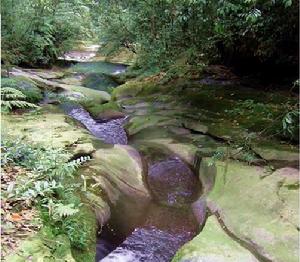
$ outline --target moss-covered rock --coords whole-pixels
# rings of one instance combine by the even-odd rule
[[[112,93],[113,99],[118,100],[122,98],[134,97],[138,95],[143,96],[157,92],[161,90],[161,87],[157,85],[157,83],[149,81],[137,82],[139,81],[129,81],[124,84],[114,89]]]
[[[63,94],[69,96],[67,95],[72,95],[72,93],[81,93],[83,96],[83,98],[79,98],[78,100],[89,100],[95,103],[97,103],[102,104],[102,103],[110,101],[110,96],[107,92],[103,91],[100,91],[88,88],[81,86],[77,86],[62,84],[59,85],[59,86],[64,92]]]
[[[124,115],[124,114],[120,112],[120,108],[119,108],[118,104],[112,101],[108,102],[109,103],[100,104],[90,100],[86,100],[81,102],[81,105],[91,114],[93,118],[98,119],[109,119],[114,118],[113,115],[125,116]],[[121,114],[117,114],[118,111]],[[107,113],[110,112],[111,114]],[[106,117],[105,115],[106,113]]]
[[[2,122],[2,134],[12,134],[19,137],[24,137],[26,140],[46,146],[59,148],[68,147],[78,143],[89,142],[93,139],[86,129],[80,129],[74,125],[67,121],[68,117],[55,107],[49,105],[36,113],[10,116],[11,115],[3,115],[1,120]]]
[[[264,159],[268,161],[283,161],[292,163],[296,164],[299,160],[299,151],[297,147],[292,145],[284,144],[273,143],[269,141],[257,141],[257,142],[253,147],[252,149],[259,155]]]
[[[55,237],[49,234],[45,235],[45,231],[38,234],[23,241],[21,245],[16,252],[16,253],[11,255],[6,258],[6,261],[11,262],[22,262],[31,261],[50,262],[54,261],[69,262],[73,262],[77,261],[72,256],[70,243],[68,239],[65,235],[60,235]]]
[[[26,96],[26,100],[29,102],[33,103],[37,103],[43,99],[42,91],[36,86],[35,82],[30,79],[25,77],[19,76],[20,77],[2,78],[1,79],[1,86],[4,87],[11,87],[15,88],[20,91]]]
[[[299,187],[295,185],[298,183],[299,176],[291,186],[284,186],[286,183],[287,176],[283,176],[276,172],[264,178],[264,169],[257,166],[248,166],[239,162],[229,161],[227,163],[221,162],[216,163],[217,172],[213,189],[208,195],[208,204],[212,212],[218,212],[229,231],[245,243],[250,246],[259,254],[267,259],[274,261],[289,261],[293,262],[298,260],[298,231],[299,225],[295,226],[295,213],[298,213],[299,201],[295,200],[299,192]],[[294,199],[287,204],[284,200]],[[283,192],[284,198],[281,198],[279,192]],[[209,158],[202,160],[210,162]]]
[[[84,172],[97,183],[98,183],[107,196],[114,196],[113,192],[117,189],[121,193],[132,198],[137,198],[141,200],[147,201],[150,199],[150,195],[145,185],[144,180],[143,166],[141,158],[138,152],[133,148],[129,146],[119,145],[114,145],[113,147],[98,149],[93,155],[93,159]],[[114,203],[116,199],[110,199],[110,201]]]
[[[111,97],[110,96],[107,92],[90,89],[82,86],[70,85],[61,83],[56,81],[45,79],[29,71],[25,71],[20,69],[15,69],[12,71],[12,75],[17,76],[25,77],[30,79],[36,83],[36,85],[43,89],[52,91],[57,92],[63,92],[65,96],[66,95],[72,95],[72,93],[81,93],[85,99],[94,101],[96,103],[103,103],[109,101]],[[82,99],[80,96],[78,100]]]
[[[248,250],[244,248],[238,243],[232,239],[225,233],[217,220],[215,216],[210,216],[207,220],[204,228],[200,234],[196,236],[193,240],[184,245],[177,253],[171,262],[234,262],[239,261],[250,262],[254,262],[258,261]]]

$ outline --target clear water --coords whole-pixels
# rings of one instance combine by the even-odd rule
[[[147,154],[147,149],[143,158],[145,162],[145,172],[148,187],[154,197],[152,202],[141,203],[140,199],[130,199],[122,195],[115,206],[111,206],[111,217],[108,223],[102,228],[102,232],[98,237],[96,255],[96,261],[108,262],[112,261],[129,262],[165,262],[170,261],[180,247],[195,236],[199,229],[198,217],[205,217],[205,208],[192,208],[192,203],[199,194],[200,186],[198,180],[189,166],[176,156],[161,155],[158,160],[155,156]],[[63,107],[66,113],[81,123],[96,137],[110,144],[128,144],[128,139],[123,126],[127,118],[122,118],[100,123],[94,120],[87,111],[78,105],[64,104]],[[102,88],[110,88],[110,84],[103,74],[116,74],[125,71],[126,67],[103,62],[89,62],[87,63],[79,63],[71,67],[70,71],[84,74],[86,78],[86,86],[92,88],[102,86]]]
[[[110,75],[119,74],[125,72],[127,67],[126,65],[109,63],[107,62],[82,62],[74,65],[69,68],[69,72],[86,73],[88,74],[95,73],[112,74]]]
[[[125,131],[122,125],[126,120],[126,118],[115,119],[107,122],[101,123],[95,121],[85,109],[78,105],[64,104],[63,108],[67,114],[83,124],[94,136],[102,140],[107,143],[112,144],[127,144],[127,136]]]

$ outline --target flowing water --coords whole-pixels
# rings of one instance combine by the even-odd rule
[[[106,122],[100,123],[96,121],[92,118],[88,112],[78,105],[66,104],[62,107],[64,107],[65,112],[72,117],[83,124],[94,136],[102,140],[107,143],[112,144],[127,144],[127,136],[125,131],[122,125],[126,120],[126,118],[122,118],[116,119]]]
[[[185,243],[193,238],[197,234],[199,227],[196,217],[205,217],[205,209],[201,206],[198,210],[196,215],[192,208],[192,204],[199,196],[201,187],[198,180],[191,167],[178,157],[173,155],[163,155],[158,159],[145,153],[141,153],[144,160],[147,164],[145,165],[146,183],[152,195],[153,200],[144,206],[138,199],[133,199],[123,196],[116,205],[112,207],[111,217],[107,224],[103,227],[101,233],[98,238],[96,260],[104,262],[113,261],[127,262],[135,261],[164,262],[170,261],[180,247]],[[63,107],[66,113],[81,123],[96,137],[110,144],[128,144],[128,139],[123,126],[128,117],[101,122],[95,121],[88,112],[78,105],[64,104]],[[110,70],[117,73],[121,66],[116,64],[116,70]],[[89,66],[84,64],[84,68]]]

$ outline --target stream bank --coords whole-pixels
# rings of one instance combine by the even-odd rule
[[[240,143],[263,124],[268,123],[269,119],[261,119],[255,114],[247,119],[237,117],[238,121],[233,121],[226,110],[233,110],[242,101],[250,98],[257,102],[268,102],[271,106],[288,102],[278,94],[258,93],[248,88],[232,86],[214,86],[185,81],[162,85],[153,80],[128,82],[112,90],[112,96],[102,90],[91,91],[81,86],[83,81],[76,74],[50,79],[46,71],[36,73],[20,70],[15,74],[30,78],[46,90],[64,89],[60,94],[74,98],[82,106],[65,111],[84,125],[72,121],[54,105],[55,111],[45,107],[40,116],[8,116],[3,119],[7,128],[25,136],[30,140],[71,148],[76,156],[90,155],[93,159],[81,169],[80,174],[85,178],[90,204],[94,204],[98,223],[104,227],[97,244],[98,258],[104,261],[147,261],[170,261],[175,254],[174,261],[259,261],[267,260],[276,261],[296,261],[298,226],[296,221],[298,208],[296,196],[299,190],[298,161],[298,151],[296,147],[273,138],[253,137],[251,150],[234,146],[232,141]],[[107,102],[117,105],[104,121],[94,120],[93,116],[102,113]],[[234,239],[222,229],[221,221],[235,237]],[[84,103],[79,101],[84,97],[90,99],[90,104]],[[89,112],[91,105],[103,104]],[[120,111],[117,120],[108,121]],[[51,103],[59,103],[59,99],[55,96]],[[266,169],[273,164],[271,172]],[[76,81],[75,86],[68,84]],[[100,138],[95,139],[90,133]],[[209,213],[205,214],[207,205]],[[77,261],[83,261],[74,256]]]

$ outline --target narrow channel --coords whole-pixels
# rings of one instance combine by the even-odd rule
[[[110,261],[142,261],[165,262],[170,261],[180,247],[185,243],[192,239],[198,232],[199,228],[199,224],[193,212],[192,205],[200,195],[201,186],[196,175],[191,167],[176,155],[170,155],[156,151],[155,153],[151,148],[142,151],[140,154],[144,162],[144,180],[148,188],[151,193],[152,199],[150,203],[145,204],[138,199],[131,199],[122,195],[115,205],[111,205],[111,216],[107,224],[102,227],[98,236],[96,256],[96,262],[101,261],[105,262]],[[84,125],[91,134],[109,144],[130,144],[130,137],[128,138],[122,124],[126,123],[127,117],[120,118],[105,122],[100,121],[95,121],[87,111],[80,106],[71,104],[64,104],[63,107],[66,113]],[[200,212],[206,212],[204,207]],[[118,72],[119,67],[115,68]]]

